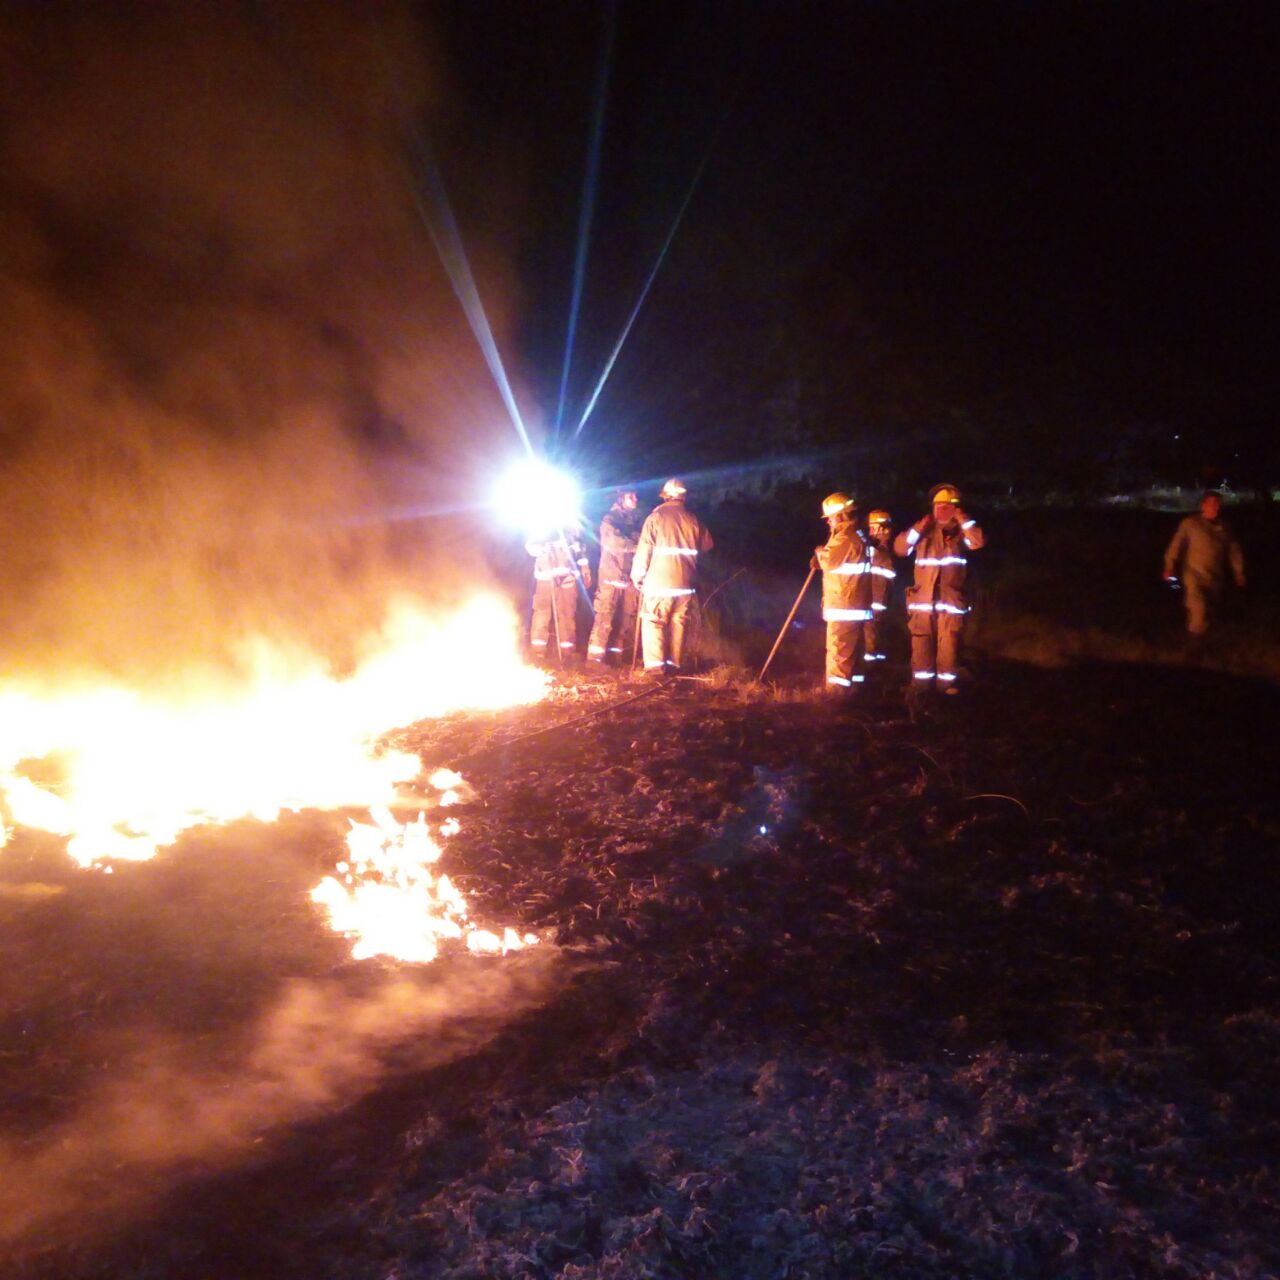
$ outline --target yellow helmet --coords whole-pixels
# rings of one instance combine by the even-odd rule
[[[948,483],[944,483],[935,486],[930,492],[929,497],[932,505],[945,504],[958,504],[961,499],[960,491],[956,486]]]
[[[826,497],[822,504],[822,514],[825,519],[836,515],[845,513],[857,506],[855,499],[841,492],[835,492]]]
[[[867,520],[869,528],[882,527],[888,527],[892,523],[890,515],[887,511],[877,509],[872,511],[868,515]]]

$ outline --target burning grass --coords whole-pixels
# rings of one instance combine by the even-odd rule
[[[1269,940],[1277,896],[1275,748],[1260,726],[1275,715],[1271,690],[1211,672],[1090,665],[1058,672],[994,664],[969,699],[910,722],[895,705],[837,709],[792,684],[781,698],[732,679],[673,683],[619,708],[614,684],[564,676],[552,701],[511,713],[462,714],[405,731],[396,745],[462,768],[472,786],[448,849],[452,875],[478,915],[541,933],[572,965],[522,1013],[519,1002],[440,1066],[386,1044],[378,1086],[334,1116],[268,1132],[242,1168],[231,1162],[171,1188],[162,1213],[129,1218],[104,1239],[15,1252],[12,1273],[24,1277],[146,1276],[527,1277],[986,1275],[1263,1277],[1278,1270],[1275,1163],[1279,972]],[[260,867],[256,900],[210,882],[184,969],[171,972],[141,903],[102,905],[102,918],[131,917],[131,935],[97,966],[78,931],[7,933],[8,1005],[62,1047],[64,1089],[93,1091],[92,1035],[138,1013],[113,965],[146,976],[145,1013],[215,1047],[242,1041],[295,975],[385,973],[346,962],[301,901],[322,854],[299,818],[293,853]],[[64,1113],[38,1110],[42,1066],[37,1057],[5,1060],[6,1082],[27,1092],[6,1122],[40,1141]],[[67,912],[78,884],[59,896],[4,905],[14,920]],[[245,908],[271,928],[219,959]],[[176,876],[183,857],[132,872]],[[23,995],[45,966],[44,1002]],[[141,894],[157,911],[178,886]],[[1232,725],[1232,752],[1204,724]]]

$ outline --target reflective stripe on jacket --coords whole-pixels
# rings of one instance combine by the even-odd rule
[[[605,515],[600,526],[599,536],[601,551],[597,577],[602,584],[618,587],[630,585],[631,573],[642,519],[637,511],[628,511],[616,502]]]
[[[1185,517],[1180,523],[1165,552],[1164,577],[1179,576],[1215,589],[1226,586],[1228,566],[1234,581],[1241,582],[1244,576],[1244,564],[1242,548],[1229,527],[1220,521],[1211,521],[1198,513]]]
[[[851,520],[835,527],[825,545],[816,549],[815,556],[823,572],[823,616],[825,621],[866,621],[872,618],[871,601],[872,560],[870,551]]]
[[[897,575],[894,560],[889,548],[873,541],[869,545],[871,561],[870,594],[871,608],[878,613],[886,608],[892,584]]]
[[[670,499],[654,509],[644,521],[631,571],[632,582],[648,596],[665,597],[694,594],[697,584],[699,555],[711,550],[714,545],[710,532],[698,517],[688,509],[682,499]]]
[[[905,593],[908,612],[934,612],[962,616],[970,610],[965,588],[968,552],[984,547],[985,539],[981,528],[972,520],[946,528],[938,526],[929,515],[898,535],[894,544],[895,553],[904,557],[914,555],[914,582]]]
[[[554,581],[577,576],[588,563],[585,551],[575,532],[564,531],[545,539],[530,539],[525,543],[526,550],[534,559],[534,578],[539,581]]]

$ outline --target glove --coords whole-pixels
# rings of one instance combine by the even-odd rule
[[[821,567],[816,554],[810,559],[809,566],[810,570],[816,572],[821,571]]]

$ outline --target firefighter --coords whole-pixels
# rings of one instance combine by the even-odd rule
[[[624,661],[621,656],[632,651],[640,595],[630,579],[642,520],[638,508],[638,496],[634,490],[619,490],[611,507],[601,522],[599,536],[601,552],[598,569],[598,585],[594,605],[594,621],[588,645],[588,661],[603,665],[612,654],[615,662]]]
[[[641,594],[641,630],[645,673],[649,675],[678,672],[692,654],[698,619],[697,587],[699,556],[711,550],[714,544],[706,525],[685,505],[686,485],[673,477],[662,486],[660,504],[644,519],[631,572],[632,581]]]
[[[872,622],[870,574],[871,550],[856,526],[856,501],[846,494],[837,491],[823,500],[821,513],[828,523],[829,537],[825,544],[815,548],[813,565],[823,572],[823,617],[826,624],[825,688],[830,692],[854,694],[864,681],[863,660],[867,645],[866,627]]]
[[[947,695],[956,693],[957,666],[964,623],[970,608],[965,591],[968,552],[983,548],[985,540],[980,526],[960,508],[961,494],[954,484],[939,484],[929,494],[933,510],[895,538],[894,552],[901,557],[915,555],[914,581],[906,593],[911,650],[912,681],[907,694],[913,700],[938,684]]]
[[[592,580],[585,550],[576,529],[560,530],[540,538],[530,538],[526,543],[526,550],[534,559],[534,590],[530,641],[536,659],[546,660],[549,645],[555,647],[561,661],[574,658],[576,648],[576,622],[579,587],[590,590]]]
[[[1173,586],[1182,585],[1189,648],[1193,651],[1200,649],[1225,591],[1229,571],[1237,589],[1245,586],[1243,551],[1233,532],[1221,519],[1221,497],[1216,491],[1206,491],[1200,501],[1198,514],[1188,515],[1180,523],[1165,551],[1163,577]]]
[[[870,512],[867,518],[867,541],[871,553],[870,582],[870,607],[874,616],[865,625],[865,662],[878,663],[885,661],[881,623],[896,572],[892,549],[892,523],[888,512],[878,509]]]

